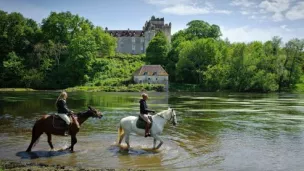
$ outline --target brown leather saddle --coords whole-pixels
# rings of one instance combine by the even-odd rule
[[[136,123],[136,127],[139,129],[145,129],[147,123],[145,123],[147,122],[140,117],[142,116],[138,116],[138,119]],[[152,116],[148,116],[148,117],[151,122],[149,130],[150,129],[151,129],[153,122]]]
[[[52,117],[53,121],[52,124],[55,129],[66,129],[67,125],[65,121],[59,116],[56,114],[54,114],[52,115],[53,119]],[[71,115],[68,115],[69,118],[72,123],[72,120]]]

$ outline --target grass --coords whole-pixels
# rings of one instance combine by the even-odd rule
[[[184,84],[174,83],[170,83],[169,86],[169,91],[172,92],[201,92],[202,90],[198,84]]]
[[[299,83],[295,85],[295,88],[293,92],[304,92],[304,74],[302,77],[301,75],[300,82]]]
[[[163,92],[164,90],[164,85],[160,84],[131,84],[127,86],[122,85],[124,86],[79,86],[66,89],[67,92],[78,91],[91,91],[95,92],[99,91],[110,92],[139,92],[143,90],[143,89],[147,91],[152,91]]]
[[[19,91],[17,92],[26,91],[36,91],[34,89],[28,88],[0,88],[0,92],[3,91]]]

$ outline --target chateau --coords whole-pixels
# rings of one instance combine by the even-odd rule
[[[162,31],[166,36],[169,42],[171,42],[171,21],[169,24],[165,24],[164,18],[155,18],[153,15],[150,20],[145,23],[142,30],[109,30],[106,26],[105,31],[107,32],[111,35],[117,38],[117,47],[116,51],[122,53],[136,54],[140,54],[145,53],[146,49],[147,48],[149,43],[153,38],[158,31]]]

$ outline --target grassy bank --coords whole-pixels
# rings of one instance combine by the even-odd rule
[[[169,91],[172,92],[201,92],[202,90],[198,84],[184,84],[174,83],[170,83],[169,86]]]
[[[97,92],[95,91],[113,92],[139,92],[143,90],[150,91],[154,91],[161,92],[165,91],[164,86],[165,85],[159,84],[131,84],[127,86],[80,86],[69,88],[66,89],[67,92],[78,91],[92,91]]]
[[[36,91],[34,89],[28,88],[0,88],[0,92],[3,91]]]
[[[75,167],[59,165],[48,165],[40,163],[21,162],[10,161],[6,160],[0,160],[0,171],[55,171],[53,170],[60,171],[106,171],[125,170],[134,170],[132,169],[115,169],[111,168],[107,169],[108,168],[103,169],[97,168],[99,169],[93,168],[89,168]]]

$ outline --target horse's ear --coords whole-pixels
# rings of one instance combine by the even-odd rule
[[[89,109],[92,110],[91,106],[88,106]]]

